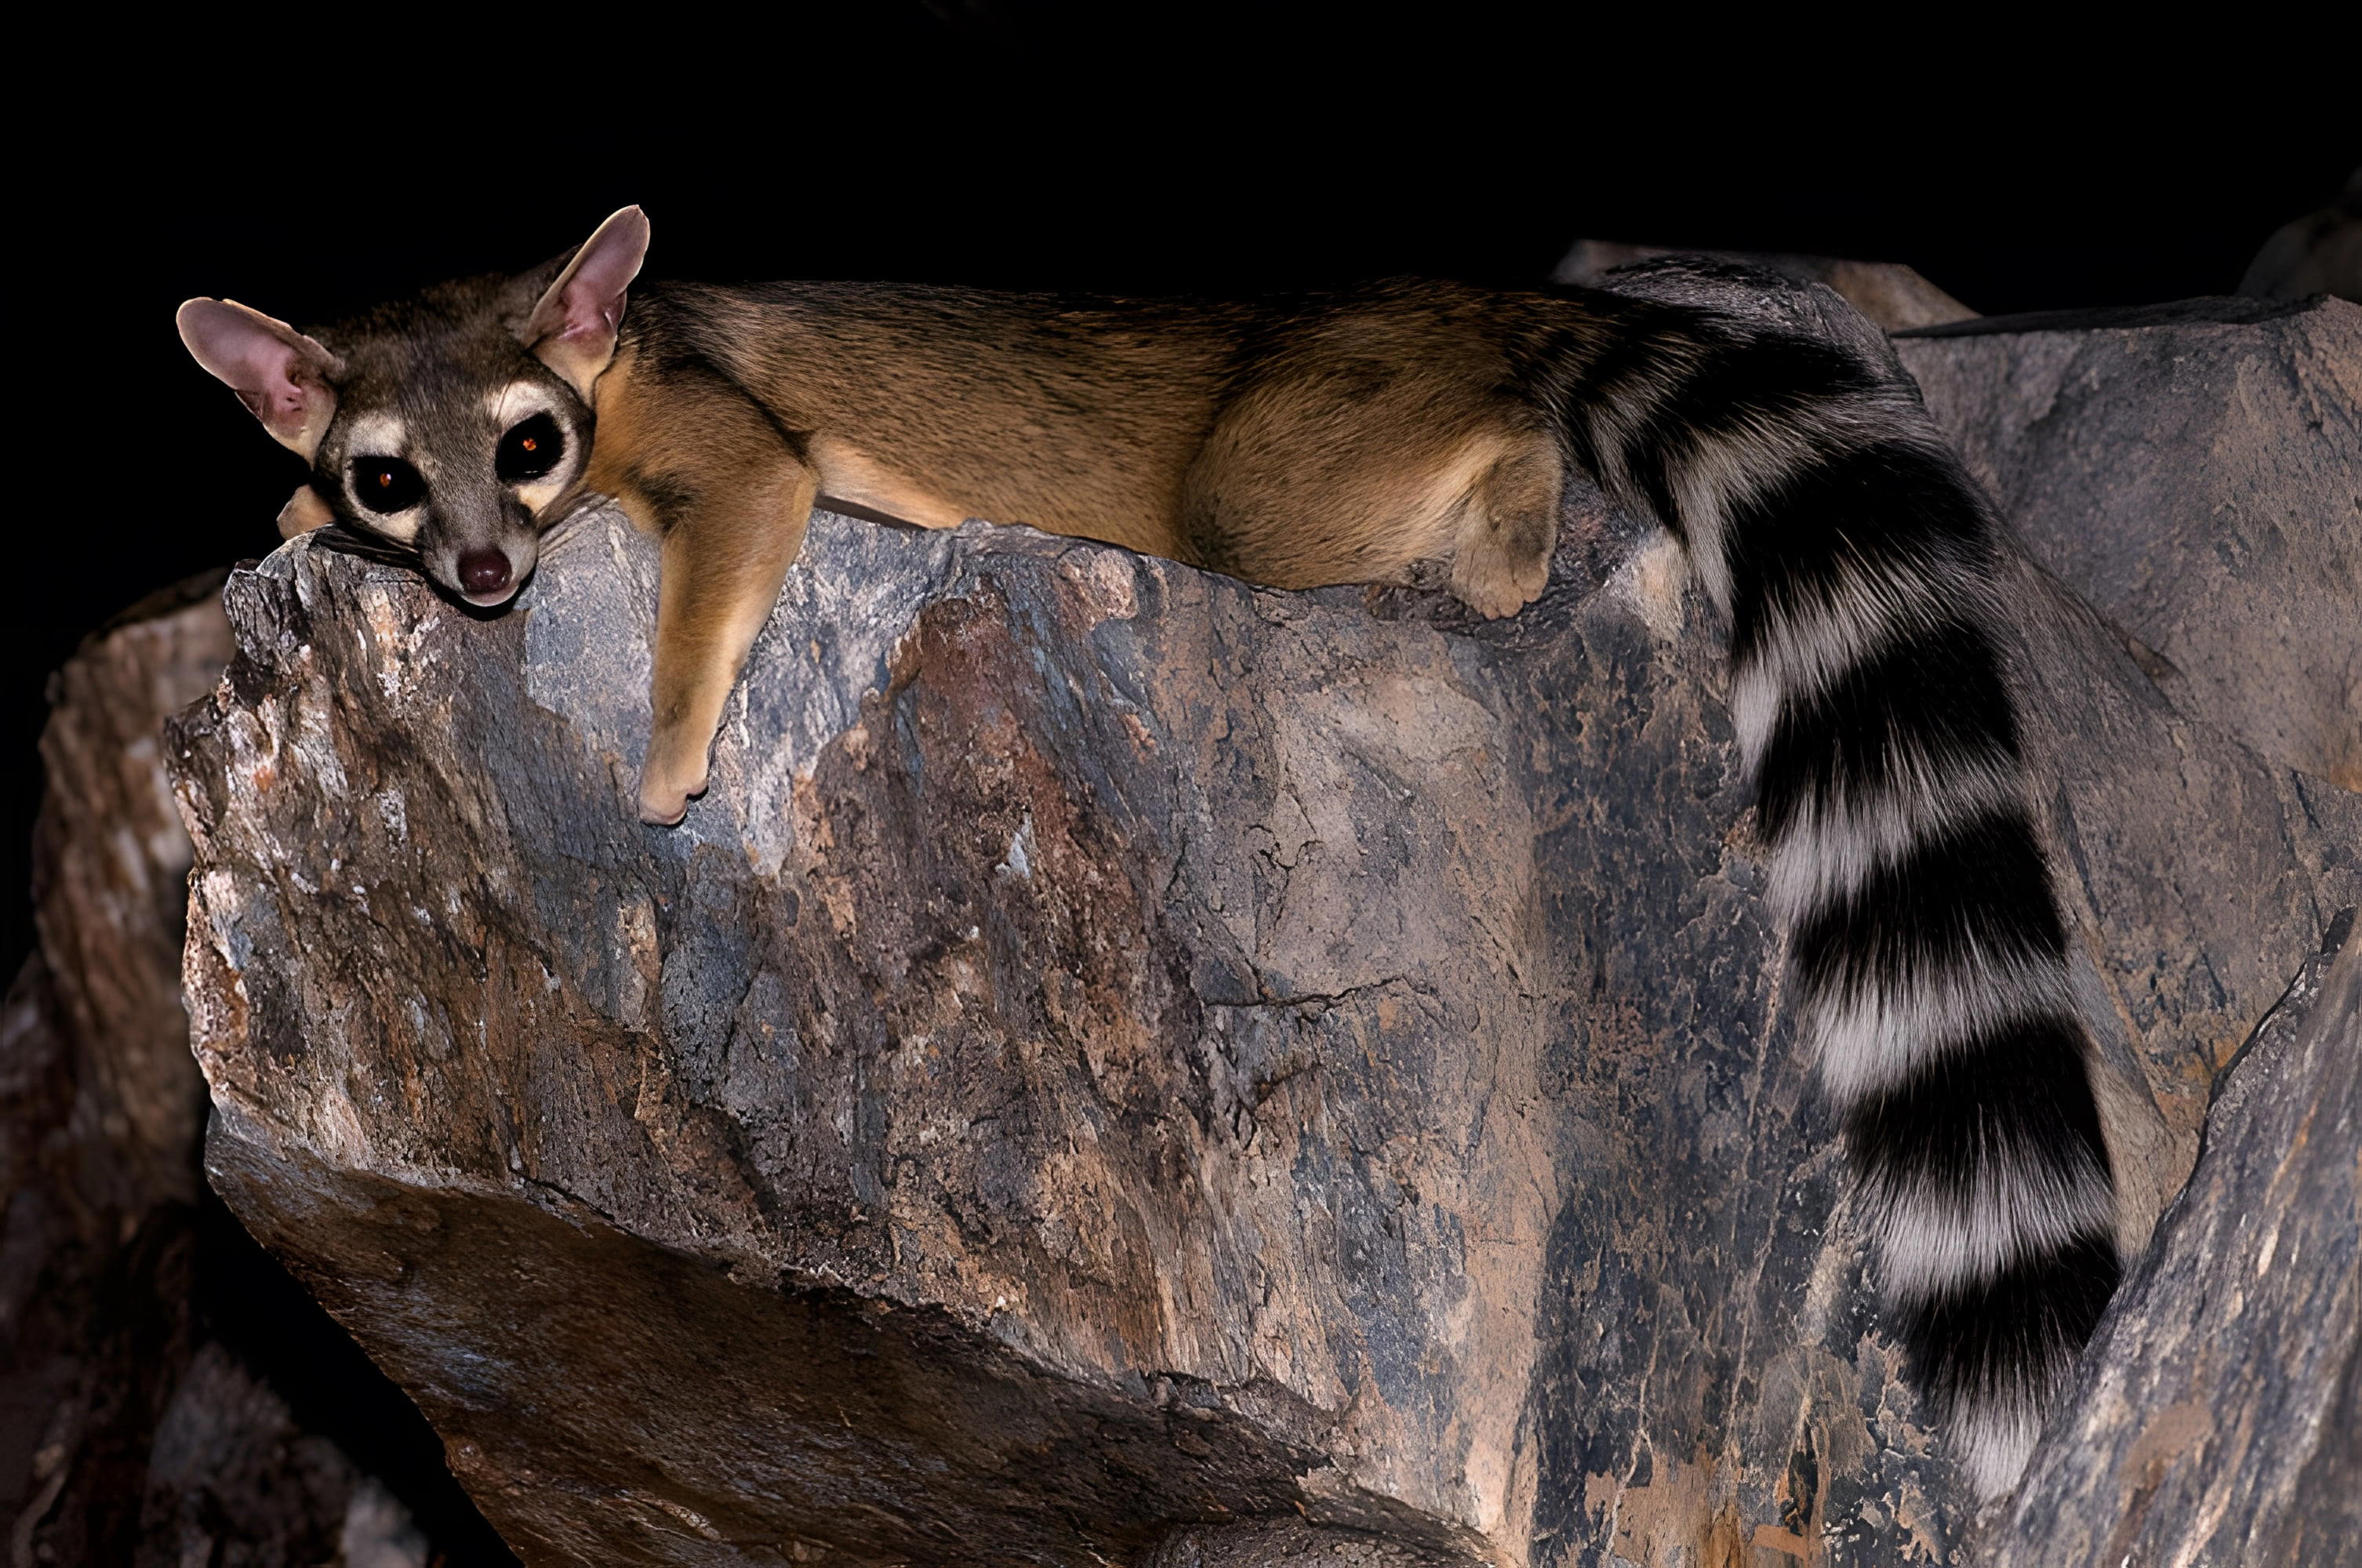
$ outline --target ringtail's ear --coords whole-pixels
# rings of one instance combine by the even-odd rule
[[[518,334],[528,348],[589,402],[595,381],[613,358],[628,289],[644,261],[651,231],[645,213],[635,204],[608,216],[541,296]]]
[[[176,316],[182,340],[202,366],[231,388],[276,440],[310,460],[333,417],[337,401],[329,379],[341,373],[342,363],[322,345],[284,323],[231,301],[200,298],[183,303]]]

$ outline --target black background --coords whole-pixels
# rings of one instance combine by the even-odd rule
[[[2330,200],[2362,149],[2326,82],[2307,89],[2301,41],[2264,77],[2220,53],[2137,63],[2113,48],[1919,46],[1773,17],[1745,36],[1686,12],[1654,38],[1571,7],[1548,25],[1481,7],[1436,8],[1393,25],[1363,12],[1172,7],[1123,12],[951,3],[778,10],[758,28],[707,14],[476,11],[462,23],[384,17],[379,32],[90,37],[17,61],[42,110],[18,108],[9,312],[17,384],[5,731],[6,966],[26,951],[25,860],[45,677],[88,628],[159,585],[274,546],[273,518],[302,470],[179,347],[170,316],[186,296],[225,294],[304,325],[451,274],[524,268],[568,247],[625,202],[648,209],[656,276],[908,278],[1006,287],[1219,293],[1407,271],[1510,283],[1539,281],[1576,237],[1903,260],[1986,314],[2226,293],[2273,227]]]

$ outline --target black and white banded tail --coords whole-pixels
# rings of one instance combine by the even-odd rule
[[[1996,525],[1882,344],[1769,329],[1693,310],[1622,301],[1617,328],[1554,391],[1573,451],[1612,489],[1648,505],[1677,537],[1731,624],[1734,722],[1756,785],[1774,900],[1791,935],[1793,989],[1823,1088],[1840,1111],[1886,1307],[1972,1481],[1988,1496],[2014,1485],[2055,1395],[2117,1284],[2114,1184],[2089,1072],[2090,1043],[2068,992],[2066,931],[2032,820],[1998,596]]]

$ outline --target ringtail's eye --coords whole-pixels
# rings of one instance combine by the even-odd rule
[[[504,483],[518,484],[544,477],[557,467],[565,451],[565,437],[556,420],[545,412],[529,417],[509,429],[502,438],[496,455],[496,473]]]
[[[351,490],[365,507],[382,515],[407,512],[425,500],[427,486],[415,468],[401,458],[387,457],[362,457],[350,461]]]

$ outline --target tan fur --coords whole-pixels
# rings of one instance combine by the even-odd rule
[[[308,482],[298,488],[277,516],[277,526],[281,538],[285,539],[331,525],[336,521],[336,513]]]
[[[1440,580],[1485,616],[1513,614],[1544,589],[1570,440],[1562,389],[1632,331],[1628,309],[1606,302],[1407,281],[1243,303],[1086,300],[897,284],[780,283],[726,287],[637,283],[650,234],[646,215],[627,206],[576,249],[524,274],[455,280],[309,335],[229,301],[190,300],[177,316],[190,350],[315,470],[281,518],[288,534],[331,524],[415,563],[447,591],[480,608],[504,603],[535,569],[542,535],[590,491],[610,495],[664,546],[650,743],[639,805],[649,822],[676,823],[707,778],[707,751],[729,690],[797,553],[814,497],[824,493],[862,513],[947,529],[973,518],[1085,536],[1278,587]],[[1625,367],[1606,409],[1646,403],[1651,384]],[[531,423],[549,444],[510,447]]]
[[[679,822],[689,798],[704,789],[711,741],[740,665],[778,596],[786,571],[799,552],[818,485],[814,470],[788,451],[744,400],[650,397],[627,349],[600,381],[600,432],[585,482],[615,497],[636,524],[664,538],[652,704],[653,732],[643,770],[641,810],[645,821]]]
[[[933,530],[955,528],[968,519],[959,506],[910,477],[887,469],[844,440],[821,436],[811,443],[811,458],[823,493],[832,499]]]
[[[1015,296],[674,287],[633,309],[620,350],[593,385],[598,433],[584,484],[616,497],[639,525],[665,536],[663,598],[656,646],[656,729],[644,779],[643,815],[675,822],[705,779],[705,751],[739,663],[772,604],[817,491],[935,528],[975,517],[1103,540],[1282,587],[1405,580],[1418,563],[1445,564],[1453,592],[1489,617],[1512,613],[1539,595],[1547,579],[1563,458],[1528,405],[1505,394],[1504,339],[1518,314],[1496,297],[1423,283],[1297,327],[1241,374],[1240,340],[1261,324],[1164,305],[1072,307]]]

